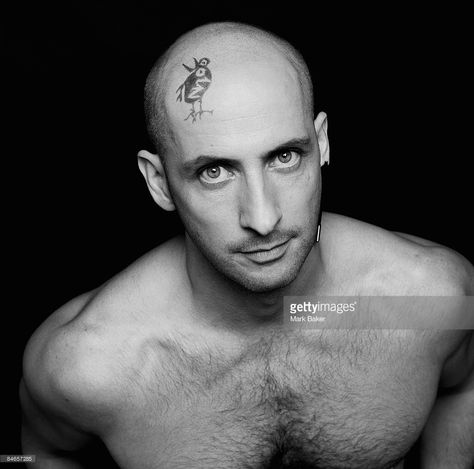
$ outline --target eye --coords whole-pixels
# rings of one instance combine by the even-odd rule
[[[275,155],[275,156],[270,166],[277,168],[290,168],[298,165],[301,159],[301,155],[295,151],[291,150],[283,151]]]
[[[201,68],[200,68],[196,71],[196,75],[199,76],[203,76],[205,74],[205,70]]]
[[[216,184],[224,182],[228,180],[233,179],[233,174],[222,166],[216,166],[210,166],[202,170],[199,175],[200,179],[204,182],[208,184]]]

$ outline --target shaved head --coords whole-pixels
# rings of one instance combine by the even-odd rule
[[[285,287],[295,279],[317,240],[321,179],[320,168],[329,157],[326,115],[322,111],[314,118],[312,84],[308,69],[301,55],[286,41],[268,32],[249,25],[225,22],[204,25],[181,36],[156,63],[148,76],[145,91],[145,105],[148,130],[158,154],[142,150],[138,156],[140,169],[157,204],[165,210],[177,210],[186,232],[186,250],[190,265],[222,276],[247,290],[263,292]],[[276,256],[276,248],[281,256],[270,261],[259,254],[262,250]]]
[[[300,53],[289,43],[273,34],[253,26],[237,23],[224,22],[204,25],[185,33],[156,61],[146,80],[145,93],[145,114],[148,133],[160,157],[164,157],[175,141],[175,133],[187,130],[182,126],[209,118],[222,119],[239,119],[239,109],[257,101],[259,96],[266,91],[265,84],[269,76],[274,76],[276,81],[282,76],[279,93],[289,93],[297,99],[302,101],[304,112],[313,118],[313,93],[311,80],[308,69]],[[201,96],[193,90],[184,80],[193,70],[201,75]]]

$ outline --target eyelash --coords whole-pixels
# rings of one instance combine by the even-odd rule
[[[207,170],[211,168],[215,168],[220,167],[225,169],[226,171],[231,172],[232,172],[226,164],[215,163],[206,166],[202,168],[197,171],[197,176],[199,177]]]
[[[301,163],[301,159],[305,156],[303,152],[301,150],[297,149],[286,149],[281,151],[280,151],[272,156],[272,161],[277,160],[278,156],[282,155],[286,153],[295,153],[299,159],[298,163],[296,163],[286,168],[281,168],[281,170],[289,169],[287,170],[289,170],[295,166],[299,166],[299,163]]]
[[[293,166],[299,166],[302,158],[307,155],[300,149],[292,148],[287,148],[289,149],[284,149],[272,155],[269,159],[273,161],[278,158],[278,156],[285,153],[294,152],[300,159],[299,163]],[[220,167],[224,168],[227,171],[232,173],[232,171],[227,164],[220,164],[218,162],[211,164],[207,165],[197,170],[196,174],[197,178],[201,178],[202,174],[207,170],[211,168]],[[281,168],[280,171],[285,171],[285,169],[289,170],[294,167],[292,166],[287,168]],[[221,183],[207,183],[210,185],[218,185]]]

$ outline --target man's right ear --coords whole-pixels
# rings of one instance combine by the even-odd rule
[[[149,190],[155,202],[162,208],[167,211],[172,211],[176,209],[170,193],[167,179],[163,164],[160,158],[157,154],[153,154],[145,150],[140,150],[137,155],[139,168],[146,181]]]

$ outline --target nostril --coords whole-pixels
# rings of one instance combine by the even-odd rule
[[[241,213],[240,219],[242,227],[250,229],[264,236],[273,231],[278,224],[281,218],[281,213],[278,207],[267,207],[261,205],[250,207]]]

